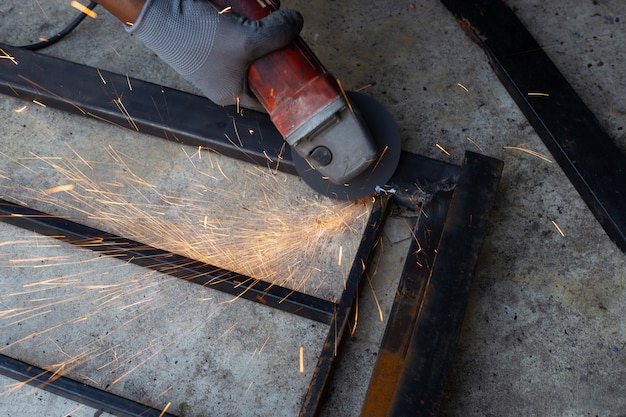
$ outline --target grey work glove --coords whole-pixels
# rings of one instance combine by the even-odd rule
[[[163,60],[214,102],[221,105],[231,105],[236,103],[239,97],[241,107],[260,109],[260,104],[247,88],[247,67],[256,59],[288,44],[297,36],[303,25],[302,16],[297,12],[290,10],[279,10],[258,21],[252,21],[233,13],[218,14],[218,9],[206,0],[147,0],[135,24],[127,29]]]

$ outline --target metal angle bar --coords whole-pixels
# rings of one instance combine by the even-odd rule
[[[503,166],[501,161],[467,151],[454,192],[438,193],[424,208],[416,222],[414,236],[403,271],[385,333],[382,341],[360,416],[430,416],[437,415],[442,393],[451,363],[465,313],[471,284],[483,241],[486,235],[488,217],[493,205]]]
[[[48,106],[72,113],[107,122],[126,128],[188,145],[205,147],[226,156],[261,165],[267,165],[287,173],[297,174],[287,145],[267,115],[247,109],[238,113],[235,106],[224,107],[216,105],[206,98],[118,74],[11,46],[0,44],[0,48],[12,59],[0,59],[0,93],[28,100],[36,100]],[[72,74],[70,83],[67,74]]]
[[[626,251],[626,216],[623,211],[626,204],[626,157],[609,136],[589,109],[510,8],[501,0],[440,0],[453,13],[471,38],[477,42],[486,52],[494,70],[510,94],[532,125],[606,232],[622,251]]]
[[[175,141],[192,146],[202,146],[224,155],[263,166],[271,165],[273,169],[297,175],[289,147],[272,123],[268,115],[248,110],[239,115],[235,108],[218,106],[203,97],[65,60],[1,44],[0,46],[11,59],[0,59],[0,93],[26,100],[36,100],[48,106],[71,113],[111,123],[164,139]],[[392,182],[403,184],[404,177],[397,179],[397,174],[401,169],[413,176],[416,168],[425,171],[440,164],[431,159],[418,157],[419,164],[415,166],[401,162]],[[414,161],[416,155],[403,151],[401,159]],[[72,82],[67,84],[67,74],[72,74]],[[119,108],[120,99],[123,104],[124,112]],[[441,180],[432,174],[425,176]],[[408,186],[415,187],[409,181]]]
[[[116,395],[87,385],[82,383],[9,357],[0,353],[0,374],[19,381],[26,383],[35,387],[96,409],[100,412],[105,412],[120,417],[174,417],[174,415]]]
[[[306,394],[299,416],[304,417],[314,417],[318,411],[335,363],[341,343],[348,326],[348,322],[356,301],[360,284],[364,275],[372,253],[378,241],[390,208],[389,199],[380,195],[376,200],[368,221],[368,225],[358,250],[347,280],[344,291],[336,306],[336,312],[330,325],[329,331],[318,360],[312,381]]]
[[[410,345],[411,339],[432,266],[434,262],[437,248],[450,202],[452,191],[437,196],[430,203],[423,206],[422,211],[414,221],[413,239],[409,248],[392,307],[378,353],[360,415],[364,417],[389,415],[394,395],[398,388],[402,371],[405,364],[407,351]],[[450,303],[448,308],[454,308],[454,304]]]
[[[248,277],[195,260],[112,234],[0,199],[0,221],[64,241],[73,245],[100,253],[210,288],[224,292],[271,307],[326,324],[332,321],[336,307],[333,302],[273,284]]]

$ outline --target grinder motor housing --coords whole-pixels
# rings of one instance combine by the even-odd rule
[[[248,69],[248,86],[268,113],[273,123],[289,145],[314,169],[335,184],[345,184],[360,174],[377,159],[378,153],[375,143],[356,108],[351,107],[337,79],[329,73],[302,39],[298,36],[292,43],[253,62]],[[252,20],[260,20],[279,8],[279,2],[274,0],[211,0],[214,5],[224,8],[231,7],[231,11]]]

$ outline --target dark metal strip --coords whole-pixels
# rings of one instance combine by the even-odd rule
[[[217,106],[206,98],[132,78],[34,52],[0,44],[5,53],[14,59],[0,59],[0,93],[26,100],[36,100],[54,108],[118,125],[157,137],[193,146],[202,146],[230,157],[261,165],[269,165],[284,172],[297,175],[289,149],[267,115],[247,110],[241,115],[237,113],[235,108]],[[406,178],[425,178],[429,181],[438,181],[444,178],[428,172],[434,166],[452,166],[402,151],[402,159],[391,183],[395,185],[406,185],[409,199],[415,195],[415,184]],[[67,74],[72,74],[72,81],[67,83]]]
[[[390,183],[397,190],[393,200],[401,206],[417,209],[413,233],[414,239],[408,250],[407,256],[385,332],[363,406],[361,416],[384,416],[391,406],[394,392],[397,390],[406,353],[409,347],[419,308],[434,260],[452,195],[450,188],[455,188],[461,170],[458,166],[442,163],[435,164],[432,160],[413,154],[403,154],[399,167]]]
[[[487,228],[487,220],[494,201],[503,166],[503,162],[468,151],[454,192],[444,192],[437,195],[424,207],[414,229],[414,238],[404,268],[362,410],[361,416],[436,416],[441,397],[464,317],[471,283]]]
[[[387,197],[377,197],[369,219],[368,224],[347,280],[345,289],[336,306],[336,313],[330,325],[330,329],[317,363],[313,378],[306,395],[300,413],[300,417],[314,417],[318,411],[339,350],[344,334],[348,327],[349,318],[353,310],[358,294],[358,290],[371,256],[380,236],[390,205]]]
[[[13,59],[0,59],[0,92],[27,100],[37,100],[45,105],[72,113],[109,122],[122,127],[192,146],[202,146],[226,156],[278,169],[296,175],[290,152],[283,139],[267,115],[249,110],[242,111],[243,115],[239,114],[234,106],[222,107],[216,105],[206,98],[133,78],[26,50],[0,44],[0,48]]]
[[[626,216],[623,211],[626,206],[626,157],[600,125],[597,119],[508,6],[501,0],[440,0],[454,14],[468,34],[486,51],[495,72],[548,148],[611,239],[626,253]]]
[[[413,232],[414,237],[409,249],[392,308],[377,357],[361,412],[361,417],[388,416],[392,405],[394,394],[399,388],[401,374],[405,364],[406,356],[416,324],[420,305],[424,299],[424,294],[435,258],[445,219],[451,199],[451,191],[440,195],[423,207],[423,211],[415,221]],[[454,304],[450,303],[448,308],[454,308]]]
[[[332,321],[335,310],[335,303],[266,282],[261,281],[163,250],[58,217],[50,215],[13,203],[0,199],[0,221],[64,241],[73,245],[110,256],[191,282],[227,293],[326,324]]]
[[[0,354],[0,374],[25,383],[54,394],[88,406],[100,411],[120,417],[175,417],[174,415],[127,399],[116,395],[84,384],[66,377],[61,376],[7,356]]]

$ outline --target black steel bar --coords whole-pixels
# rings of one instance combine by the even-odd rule
[[[626,157],[601,126],[597,119],[509,7],[501,0],[440,0],[454,14],[463,28],[486,52],[495,72],[532,125],[611,239],[626,253],[626,216],[623,211],[626,206]]]
[[[488,219],[494,203],[496,192],[502,173],[503,165],[501,161],[467,151],[447,214],[439,244],[406,357],[406,365],[400,379],[400,388],[395,394],[392,415],[404,415],[420,408],[423,416],[436,415],[464,318],[471,285],[484,239],[487,233]]]
[[[493,205],[503,166],[501,161],[467,151],[454,192],[436,194],[431,202],[425,205],[414,229],[414,238],[407,258],[390,317],[377,359],[361,416],[436,416],[464,317],[471,284],[484,238],[486,234],[488,217]]]
[[[345,289],[336,305],[336,312],[330,325],[329,331],[318,360],[312,381],[304,400],[300,413],[300,417],[312,417],[317,414],[337,357],[339,349],[358,295],[358,290],[371,256],[380,236],[390,205],[387,197],[378,196],[371,213],[369,220],[346,283]]]
[[[214,289],[326,324],[330,323],[334,316],[335,303],[283,287],[248,277],[195,260],[80,224],[0,199],[0,221],[64,241],[73,245],[100,253],[204,286]]]
[[[400,379],[413,333],[432,267],[434,262],[445,219],[449,207],[452,191],[435,196],[430,203],[424,205],[420,214],[415,220],[413,231],[413,240],[410,245],[392,308],[377,357],[361,412],[361,417],[389,416],[395,392],[399,389]],[[455,308],[454,303],[449,303],[448,308]]]
[[[28,100],[37,100],[51,107],[72,113],[105,121],[130,129],[136,129],[140,132],[194,146],[202,146],[230,157],[262,165],[271,165],[284,172],[298,175],[289,149],[267,115],[247,110],[241,116],[234,108],[217,106],[206,98],[136,79],[129,80],[125,76],[26,50],[0,44],[1,48],[13,59],[0,59],[0,93]],[[418,157],[407,152],[402,152],[402,159],[411,161],[400,164],[391,182],[395,185],[407,185],[408,196],[415,196],[415,184],[406,179],[420,177],[430,182],[447,179],[427,171],[441,172],[435,167],[443,166],[431,159]],[[67,82],[67,74],[72,74],[71,82]],[[124,112],[119,105],[119,98],[124,105]]]
[[[361,412],[362,417],[386,415],[398,386],[404,361],[415,325],[420,304],[423,300],[423,295],[435,258],[452,195],[450,188],[455,188],[461,171],[461,167],[443,163],[436,164],[421,156],[403,153],[399,167],[390,183],[396,190],[394,201],[400,205],[416,209],[414,221],[413,240],[409,248],[390,315]]]
[[[193,146],[202,146],[230,157],[262,165],[269,165],[284,172],[296,174],[289,149],[267,115],[249,110],[238,113],[235,107],[222,107],[214,104],[206,98],[144,81],[26,50],[0,44],[0,48],[13,59],[0,59],[0,93],[28,100],[37,100],[45,105],[72,113],[104,121],[151,135]]]
[[[105,412],[120,417],[176,417],[163,410],[159,410],[102,390],[86,385],[82,383],[9,357],[0,353],[0,374],[25,383],[54,394],[91,407],[98,411]]]

